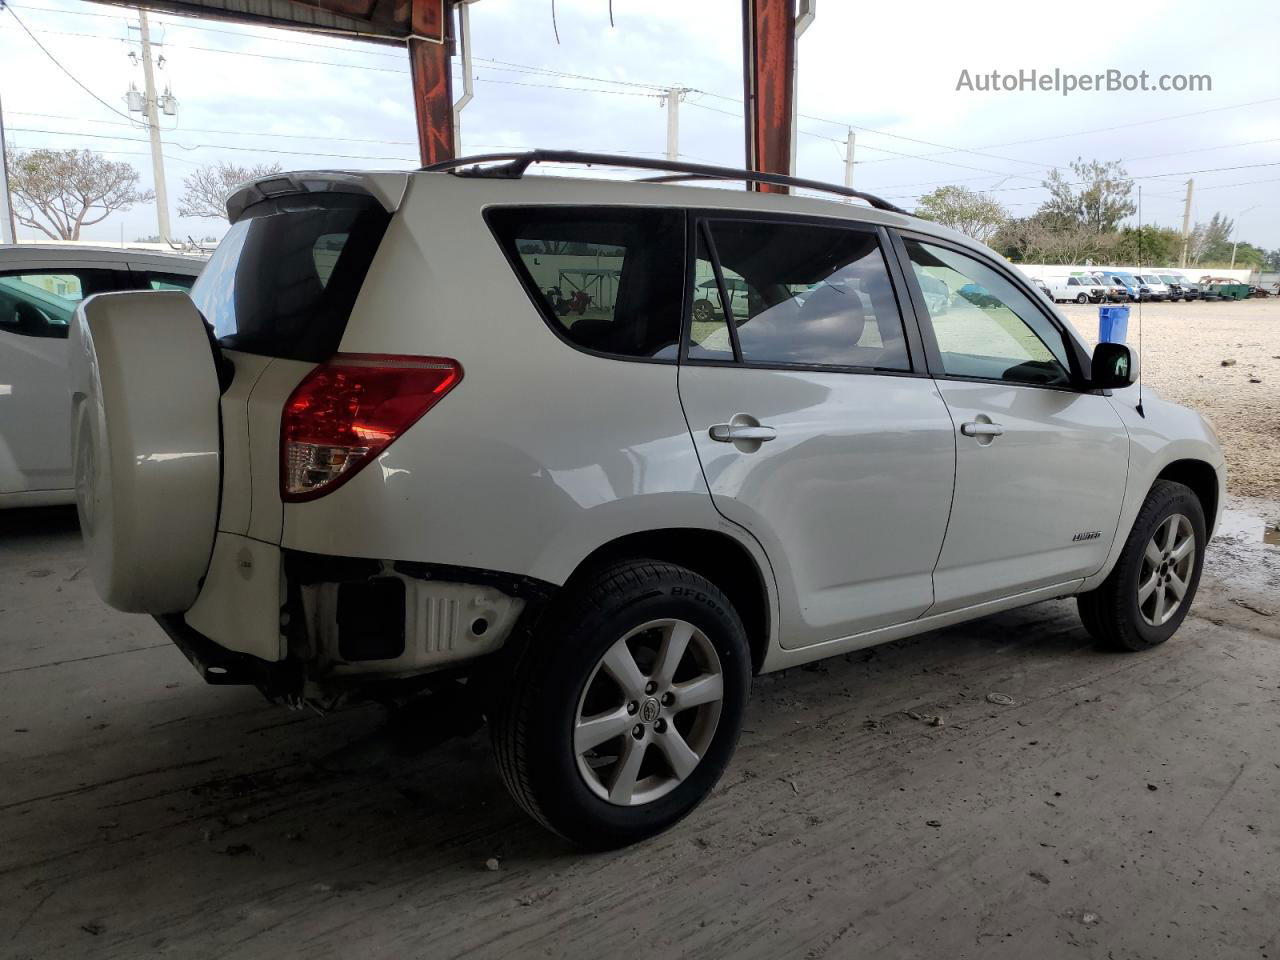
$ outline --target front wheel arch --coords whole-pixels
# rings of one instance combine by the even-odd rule
[[[1219,490],[1217,470],[1207,462],[1194,459],[1181,459],[1173,462],[1164,467],[1156,477],[1156,481],[1165,480],[1181,483],[1192,491],[1200,502],[1204,514],[1207,536],[1212,537],[1217,513]]]

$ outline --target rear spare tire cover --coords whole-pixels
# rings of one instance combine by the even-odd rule
[[[211,343],[203,319],[188,296],[180,292],[132,292],[95,295],[80,305],[71,327],[68,356],[72,411],[73,464],[77,505],[92,579],[101,598],[122,611],[157,614],[183,612],[193,604],[208,566],[217,523],[220,488],[220,391]]]

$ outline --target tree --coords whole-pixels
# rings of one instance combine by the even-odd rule
[[[138,190],[139,173],[130,163],[110,161],[91,151],[36,149],[11,152],[7,157],[14,214],[19,223],[39,230],[54,240],[79,240],[81,228],[101,222],[114,212],[127,210],[137,203],[153,200],[153,192]]]
[[[228,196],[234,189],[244,184],[280,173],[282,168],[277,164],[266,164],[244,167],[227,162],[203,166],[184,179],[182,196],[178,204],[178,215],[186,217],[225,219],[227,215],[225,203]]]
[[[1115,234],[1099,234],[1083,224],[1065,223],[1056,215],[1042,211],[1030,217],[1008,221],[990,241],[996,250],[1015,261],[1024,263],[1067,264],[1083,263],[1086,259],[1103,260],[1111,259],[1115,246]]]
[[[1081,225],[1099,234],[1114,232],[1122,220],[1136,212],[1136,205],[1130,198],[1133,185],[1126,172],[1118,161],[1101,162],[1094,160],[1086,163],[1081,157],[1069,164],[1073,179],[1069,180],[1055,167],[1042,185],[1050,191],[1050,199],[1042,205],[1041,212],[1060,220],[1063,225]]]
[[[1000,228],[1010,218],[1004,208],[994,199],[984,194],[959,186],[943,186],[920,198],[915,215],[933,221],[956,230],[982,243],[988,243]]]
[[[1231,254],[1232,235],[1235,225],[1233,220],[1216,211],[1207,223],[1198,223],[1194,226],[1189,247],[1189,256],[1193,264],[1212,263],[1223,265],[1229,262]]]
[[[1115,249],[1115,259],[1127,263],[1159,267],[1172,265],[1179,257],[1181,250],[1181,235],[1173,229],[1154,225],[1144,225],[1140,228],[1127,226],[1120,231]]]

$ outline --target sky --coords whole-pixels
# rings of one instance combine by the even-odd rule
[[[1015,216],[1030,215],[1046,195],[1040,183],[1048,170],[1076,159],[1120,160],[1142,189],[1142,222],[1180,228],[1187,178],[1194,178],[1192,221],[1206,221],[1217,210],[1237,220],[1239,240],[1280,249],[1280,5],[1271,0],[1233,0],[1229,8],[1191,0],[1052,3],[1039,0],[889,4],[821,0],[815,21],[799,42],[797,175],[843,183],[845,140],[851,126],[856,136],[854,184],[911,209],[919,195],[949,183],[989,192]],[[679,104],[680,155],[687,160],[743,166],[741,0],[613,0],[613,26],[607,0],[556,0],[554,24],[551,0],[478,0],[471,6],[476,96],[462,114],[462,151],[556,147],[660,157],[666,146],[665,88],[687,88]],[[276,163],[287,169],[402,169],[418,165],[407,57],[402,47],[152,13],[152,36],[165,60],[156,81],[178,98],[178,116],[162,118],[165,162],[175,237],[221,236],[225,222],[176,217],[184,177],[204,163]],[[130,10],[81,0],[13,0],[7,4],[74,80],[34,43],[11,14],[0,9],[0,90],[10,148],[84,147],[135,165],[145,188],[153,184],[146,131],[130,118],[123,98],[131,83],[142,86],[136,16]],[[957,88],[962,77],[1033,70],[1088,75],[1106,72],[1209,75],[1210,91],[985,91]],[[83,238],[114,242],[156,234],[155,210],[145,203],[86,230]]]

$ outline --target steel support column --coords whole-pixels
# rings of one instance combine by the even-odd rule
[[[451,63],[453,41],[452,30],[452,2],[448,0],[412,0],[411,21],[412,34],[408,40],[413,93],[421,160],[424,165],[454,157],[456,153]]]
[[[795,17],[794,0],[743,0],[744,78],[746,165],[750,170],[783,174],[790,174],[792,117],[794,106],[793,71],[795,52]],[[759,184],[754,188],[768,192],[787,192],[787,187]]]

